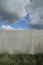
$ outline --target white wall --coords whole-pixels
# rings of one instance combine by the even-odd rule
[[[11,31],[7,31],[3,30],[5,31],[0,31],[0,53],[8,52],[9,53],[16,53],[14,54],[19,53],[28,53],[26,54],[33,53],[42,53],[43,51],[43,30],[17,30]]]

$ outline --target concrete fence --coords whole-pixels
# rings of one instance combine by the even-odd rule
[[[17,54],[20,53],[24,53],[28,54],[33,53],[31,54],[35,53],[33,54],[39,53],[43,53],[43,30],[13,30],[9,31],[3,30],[1,31],[0,32],[0,53],[8,53],[6,52],[11,53]]]

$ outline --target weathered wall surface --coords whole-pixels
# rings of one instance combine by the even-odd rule
[[[0,31],[0,53],[8,52],[9,53],[16,53],[14,54],[19,53],[29,53],[27,54],[32,53],[43,53],[43,30],[17,30],[11,31],[7,31],[3,30],[5,31]]]

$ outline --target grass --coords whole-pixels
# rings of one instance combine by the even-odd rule
[[[0,54],[0,65],[43,65],[43,54],[37,54],[33,55],[31,54],[11,54],[5,53],[7,54],[3,53],[5,54]]]

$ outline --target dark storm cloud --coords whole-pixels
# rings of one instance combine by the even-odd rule
[[[0,0],[0,17],[4,23],[6,20],[9,24],[10,21],[10,23],[14,23],[20,20],[25,16],[26,16],[26,12],[25,8],[27,1],[29,5],[29,0]]]
[[[30,9],[31,15],[31,21],[28,23],[34,28],[39,29],[43,29],[43,0],[32,0],[32,3],[29,8],[28,6],[29,11]]]

